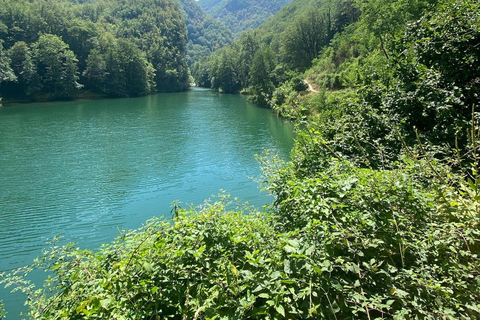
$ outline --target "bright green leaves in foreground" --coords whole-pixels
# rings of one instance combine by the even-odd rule
[[[453,188],[443,183],[441,179],[430,176],[427,159],[404,163],[398,170],[384,171],[357,168],[350,163],[331,159],[322,165],[314,160],[304,159],[301,163],[318,165],[302,167],[292,166],[288,169],[274,170],[274,175],[270,177],[270,190],[278,196],[276,201],[278,230],[297,238],[304,251],[314,255],[305,261],[305,266],[310,264],[316,273],[312,287],[320,297],[312,299],[321,319],[376,319],[381,318],[408,319],[471,319],[480,317],[478,310],[480,274],[478,270],[479,265],[480,237],[479,225],[480,199],[478,191],[478,181],[467,184],[453,178],[448,168],[435,164],[437,173],[461,184],[459,188]],[[302,153],[293,159],[308,158],[317,154]],[[301,257],[292,256],[291,264]],[[293,251],[294,245],[287,249]]]
[[[277,196],[277,212],[272,215],[234,211],[225,199],[188,211],[180,210],[173,224],[156,220],[150,222],[141,230],[120,236],[115,243],[104,247],[99,253],[78,250],[71,246],[55,247],[38,262],[38,266],[51,269],[54,273],[44,290],[34,293],[25,285],[25,291],[32,293],[29,302],[31,319],[333,319],[470,319],[479,317],[480,247],[478,183],[455,190],[436,183],[424,184],[422,169],[413,162],[398,170],[381,172],[357,168],[347,162],[333,161],[323,171],[303,178],[290,169],[276,170],[270,181]],[[12,276],[5,281],[19,283],[18,278]],[[56,293],[54,297],[47,297],[50,290]]]

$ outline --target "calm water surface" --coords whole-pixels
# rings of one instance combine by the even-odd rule
[[[266,109],[257,108],[240,95],[219,95],[209,90],[194,89],[184,93],[161,94],[140,98],[109,100],[62,102],[6,106],[0,108],[0,270],[8,270],[31,262],[45,247],[45,241],[60,232],[66,242],[78,242],[79,246],[94,249],[114,238],[120,229],[138,228],[148,219],[154,216],[169,216],[173,200],[195,204],[199,204],[222,189],[257,207],[272,201],[251,178],[260,178],[260,168],[254,157],[265,149],[273,150],[286,159],[293,143],[293,128]],[[4,289],[0,289],[0,298],[7,306],[9,320],[19,319],[21,296],[11,295]]]

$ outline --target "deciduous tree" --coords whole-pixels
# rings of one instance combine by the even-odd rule
[[[37,42],[33,44],[33,53],[37,68],[37,72],[40,78],[40,83],[43,91],[48,93],[51,98],[66,98],[71,96],[72,91],[82,86],[77,82],[78,78],[78,73],[77,60],[75,55],[63,41],[60,37],[51,34],[41,35]]]

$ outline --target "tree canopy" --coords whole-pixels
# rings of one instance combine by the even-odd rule
[[[271,16],[278,12],[284,5],[292,1],[290,0],[207,0],[199,0],[199,4],[205,9],[205,11],[218,20],[222,22],[236,35],[240,35],[243,31],[253,29],[259,26],[267,20]]]
[[[186,23],[188,40],[186,48],[187,62],[189,67],[202,58],[227,45],[231,44],[233,37],[232,32],[221,22],[208,15],[196,1],[192,0],[180,0],[181,3],[186,15]]]
[[[226,92],[237,92],[243,90],[249,91],[253,100],[267,106],[267,101],[272,97],[275,87],[289,79],[294,72],[304,72],[330,43],[336,33],[342,32],[346,26],[358,20],[359,12],[352,1],[346,0],[335,1],[323,0],[295,0],[285,6],[265,24],[254,30],[244,32],[230,47],[218,50],[192,67],[192,74],[199,85]],[[252,68],[253,59],[260,48],[269,47],[272,53],[267,64],[271,65],[268,76],[273,85],[265,85],[264,80],[250,74],[251,70],[258,70],[258,68]],[[218,75],[223,69],[216,66],[225,65],[226,61],[229,66],[238,72]],[[222,81],[227,81],[238,85],[224,85]],[[260,86],[265,91],[259,91]],[[265,99],[261,96],[270,98]]]
[[[86,89],[111,96],[143,95],[151,92],[185,90],[188,86],[188,69],[185,54],[187,39],[187,31],[184,14],[178,3],[172,0],[128,0],[122,1],[100,0],[74,1],[48,1],[4,0],[0,9],[0,38],[4,47],[2,54],[3,61],[15,64],[10,67],[14,72],[13,77],[4,77],[0,92],[4,96],[35,98],[39,96],[46,96],[52,99],[72,97],[75,89],[84,85]]]

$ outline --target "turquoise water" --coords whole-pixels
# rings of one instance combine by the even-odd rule
[[[238,95],[220,95],[205,89],[193,89],[185,93],[161,94],[138,98],[26,104],[0,107],[0,270],[6,270],[30,263],[46,247],[45,241],[59,233],[63,235],[65,242],[77,242],[80,247],[95,249],[102,243],[109,242],[123,229],[138,228],[148,219],[154,216],[170,217],[171,203],[176,200],[185,203],[199,204],[222,189],[231,194],[258,207],[270,202],[271,198],[252,179],[260,178],[261,170],[254,156],[269,148],[286,159],[293,144],[293,126],[276,117],[270,110],[256,107]],[[20,295],[12,295],[0,288],[0,299],[5,302],[9,320],[21,319],[18,315],[23,299]]]

